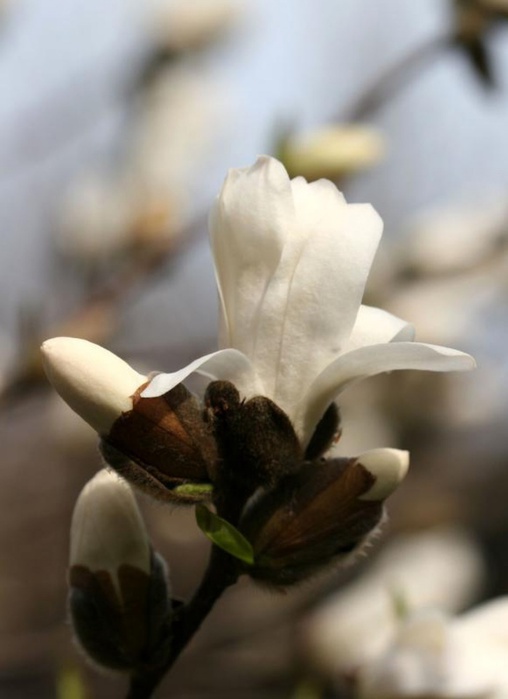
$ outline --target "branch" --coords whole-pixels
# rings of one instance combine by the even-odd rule
[[[448,34],[443,36],[435,37],[428,42],[419,46],[403,58],[402,61],[389,68],[384,74],[377,78],[373,84],[367,88],[341,118],[342,121],[351,122],[360,121],[379,109],[391,97],[402,90],[411,80],[415,75],[421,73],[443,50],[453,47],[455,39],[454,34]]]
[[[156,667],[148,667],[132,677],[127,699],[149,699],[166,674],[170,670],[215,604],[224,591],[236,582],[239,574],[236,560],[214,545],[211,552],[208,568],[200,585],[189,603],[179,608],[172,619],[162,643],[161,654],[163,659]]]

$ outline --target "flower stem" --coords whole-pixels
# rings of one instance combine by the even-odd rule
[[[212,548],[208,567],[199,587],[190,601],[178,609],[172,618],[165,635],[161,642],[158,654],[161,659],[158,663],[132,676],[127,699],[149,699],[165,675],[169,671],[211,610],[215,603],[226,589],[235,583],[239,575],[239,570],[235,559],[214,545]]]

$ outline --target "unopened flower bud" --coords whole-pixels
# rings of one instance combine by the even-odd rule
[[[240,522],[239,529],[253,545],[255,564],[248,569],[252,577],[272,585],[283,586],[300,581],[327,565],[332,560],[345,559],[362,548],[383,518],[383,500],[392,492],[403,477],[407,468],[407,455],[393,450],[374,450],[354,459],[336,459],[305,464],[298,474],[283,479],[274,489],[259,496],[248,506]]]
[[[117,670],[130,671],[136,668],[157,644],[170,609],[166,578],[165,564],[151,549],[149,540],[133,494],[127,483],[114,474],[103,469],[84,488],[77,501],[72,521],[69,581],[70,590],[69,603],[73,627],[78,641],[87,655],[101,666]]]
[[[128,480],[155,498],[185,503],[208,500],[211,492],[211,478],[217,458],[215,443],[197,402],[181,383],[165,395],[152,398],[141,398],[140,394],[148,381],[147,377],[137,372],[117,356],[95,344],[77,338],[54,338],[43,343],[42,350],[45,369],[49,379],[62,398],[102,436],[102,452],[106,462]]]
[[[127,564],[148,573],[150,568],[150,546],[144,524],[133,494],[128,484],[116,475],[105,469],[97,474],[83,489],[78,499],[74,510],[71,529],[70,565],[84,566],[93,571],[104,570],[116,571],[121,564]],[[120,585],[116,579],[115,586]]]
[[[367,451],[356,458],[356,462],[362,465],[375,479],[373,486],[365,493],[359,497],[361,500],[370,501],[381,501],[386,499],[398,486],[405,477],[409,466],[409,452],[390,448],[380,448]]]
[[[120,358],[102,347],[82,339],[67,337],[57,337],[44,342],[41,348],[45,370],[50,381],[59,394],[69,405],[76,412],[101,435],[107,435],[115,421],[124,413],[133,409],[132,397],[136,390],[147,382],[147,378],[136,371]]]
[[[351,124],[344,124],[323,128],[302,136],[289,135],[285,137],[280,145],[280,153],[281,159],[291,177],[300,175],[311,181],[323,178],[335,180],[373,166],[383,157],[385,148],[383,139],[380,133],[374,129],[363,126]]]
[[[191,3],[180,0],[179,2],[166,2],[160,3],[152,18],[151,27],[153,35],[159,45],[173,51],[181,51],[198,49],[216,40],[231,27],[238,18],[244,4],[239,0],[195,0]]]

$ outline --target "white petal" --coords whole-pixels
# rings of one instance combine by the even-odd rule
[[[460,633],[467,633],[479,639],[484,639],[492,642],[496,641],[503,644],[508,653],[508,596],[503,596],[490,601],[474,609],[463,615],[455,622],[458,629],[460,628]]]
[[[401,622],[393,641],[384,653],[370,664],[360,669],[358,681],[359,687],[359,698],[364,699],[403,699],[413,697],[448,697],[458,699],[458,694],[446,692],[450,676],[450,667],[449,658],[452,654],[452,645],[448,619],[440,612],[433,610],[425,610],[416,613]],[[463,699],[476,696],[465,692]]]
[[[263,305],[263,317],[259,327],[257,349],[254,360],[271,396],[290,416],[307,388],[324,367],[336,357],[342,345],[350,335],[360,304],[368,274],[382,231],[382,221],[370,205],[344,205],[342,198],[329,182],[320,181],[308,186],[314,198],[311,206],[308,191],[303,206],[297,204],[297,215],[304,224],[309,226],[305,242],[301,249],[292,274],[284,268],[284,256],[277,273],[270,283]],[[302,212],[305,206],[312,215],[321,201],[321,215],[313,221]]]
[[[195,371],[208,376],[213,380],[228,380],[233,382],[245,398],[264,393],[248,357],[235,349],[226,349],[209,354],[199,358],[177,372],[157,374],[143,391],[141,397],[148,398],[160,396],[167,392],[183,381]]]
[[[252,168],[231,170],[217,199],[210,218],[210,234],[222,311],[219,341],[220,347],[234,347],[249,355],[255,336],[255,328],[262,298],[269,280],[278,266],[285,240],[293,227],[294,211],[289,178],[284,168],[277,160],[265,156],[259,158]]]
[[[309,618],[306,625],[308,644],[312,659],[328,676],[352,674],[360,667],[376,662],[393,638],[398,623],[393,604],[394,595],[405,601],[410,610],[439,609],[449,613],[455,613],[474,602],[483,588],[485,572],[484,563],[476,541],[466,532],[452,528],[435,527],[425,531],[396,536],[387,545],[365,573],[330,597]]]
[[[395,342],[358,348],[341,356],[325,368],[314,382],[305,398],[295,426],[298,432],[305,440],[309,439],[315,426],[329,405],[344,389],[355,381],[387,371],[408,369],[437,371],[459,371],[470,370],[475,367],[475,361],[471,356],[450,348],[413,342]]]
[[[365,305],[361,305],[350,337],[347,342],[344,348],[344,352],[348,352],[360,347],[396,341],[413,341],[415,332],[413,325],[382,309]]]
[[[398,486],[406,475],[409,465],[409,452],[390,448],[380,448],[364,452],[355,459],[376,479],[370,490],[363,494],[359,499],[369,501],[381,501],[387,498]]]

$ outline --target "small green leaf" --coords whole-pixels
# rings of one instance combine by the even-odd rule
[[[211,484],[203,483],[204,484],[199,483],[193,484],[192,483],[181,485],[174,488],[173,492],[180,495],[189,496],[207,496],[212,494],[213,487]]]
[[[254,552],[252,546],[248,540],[231,524],[211,511],[202,504],[196,506],[196,516],[197,524],[206,536],[217,546],[224,550],[231,555],[250,565],[254,564]]]
[[[411,610],[409,602],[406,595],[402,589],[394,588],[390,590],[391,603],[393,611],[397,620],[401,621],[405,620],[408,616]]]
[[[83,681],[78,669],[72,666],[67,666],[60,669],[56,679],[56,695],[58,699],[85,699],[88,697],[88,693],[85,688]]]

